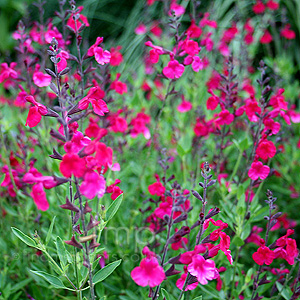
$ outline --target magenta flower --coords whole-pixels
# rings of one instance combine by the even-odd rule
[[[272,141],[264,140],[260,142],[257,148],[256,153],[260,158],[265,159],[274,157],[276,153],[276,148],[273,142]]]
[[[97,86],[91,88],[88,93],[87,96],[80,100],[78,104],[79,109],[84,110],[88,108],[90,102],[92,105],[93,109],[95,113],[103,117],[105,113],[109,112],[109,111],[106,104],[104,100],[100,99],[105,96],[105,93]]]
[[[13,69],[18,65],[16,64],[18,63],[14,62],[9,65],[6,63],[2,63],[0,66],[1,67],[0,72],[0,83],[1,83],[5,80],[11,78],[16,79],[18,77],[18,73]]]
[[[43,184],[40,182],[32,187],[32,191],[30,194],[32,197],[38,209],[44,211],[48,210],[49,206],[49,204],[47,200],[45,190],[44,192]]]
[[[234,115],[229,112],[229,111],[225,109],[226,110],[222,110],[217,116],[219,117],[216,119],[216,123],[219,125],[223,125],[225,124],[227,125],[231,124],[234,120]]]
[[[182,274],[180,278],[176,281],[176,286],[181,290],[182,290],[186,280],[187,274],[186,272]],[[198,282],[196,282],[186,285],[185,291],[191,290],[195,289],[198,285]]]
[[[64,155],[59,167],[61,173],[66,177],[71,177],[73,173],[74,177],[82,177],[84,174],[85,170],[85,166],[86,164],[84,159],[79,157],[77,154],[69,153],[68,153]]]
[[[204,285],[208,283],[208,280],[212,280],[217,278],[219,275],[217,268],[215,267],[215,263],[214,261],[209,259],[205,260],[204,257],[198,254],[193,257],[192,262],[192,263],[188,265],[188,271],[189,271],[191,275],[196,276],[198,281],[202,284]]]
[[[248,172],[248,176],[253,180],[257,180],[259,178],[263,180],[266,179],[269,174],[270,170],[269,166],[261,164],[263,163],[259,161],[257,162],[253,162],[251,166],[251,167]]]
[[[80,192],[89,199],[93,199],[97,194],[100,198],[101,197],[103,196],[105,192],[106,182],[103,176],[101,176],[97,173],[94,171],[90,171],[85,174],[84,179],[80,187]]]
[[[165,278],[165,274],[163,269],[158,263],[157,259],[154,257],[147,257],[143,259],[142,260],[139,267],[134,268],[131,273],[131,276],[137,285],[145,287],[146,286],[154,287],[159,285]]]
[[[47,107],[39,103],[35,100],[33,96],[30,95],[25,97],[26,101],[27,101],[33,104],[34,106],[30,108],[28,114],[25,126],[29,126],[31,128],[37,126],[41,120],[42,119],[42,115],[46,115],[48,112],[48,111]]]
[[[177,79],[181,77],[184,71],[185,67],[176,60],[171,60],[166,67],[163,68],[163,73],[167,78],[172,79]]]
[[[158,181],[159,182],[156,182],[148,186],[148,190],[151,195],[163,196],[165,192],[165,188],[162,184],[162,183]]]
[[[52,79],[50,75],[44,73],[39,71],[40,67],[40,66],[38,63],[35,68],[35,72],[33,74],[33,80],[34,84],[38,86],[39,87],[45,87],[50,85]]]
[[[259,265],[263,265],[265,263],[266,265],[270,265],[273,261],[275,257],[275,256],[274,252],[270,250],[267,246],[262,246],[258,248],[257,252],[253,253],[252,257],[255,262]]]
[[[177,106],[177,110],[181,113],[184,113],[191,110],[192,108],[192,103],[188,101],[186,101],[183,97],[181,104]]]
[[[101,47],[97,47],[94,49],[94,53],[95,59],[100,65],[103,65],[110,62],[111,57],[111,53],[107,50],[103,50]]]

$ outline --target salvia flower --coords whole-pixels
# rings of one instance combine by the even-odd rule
[[[181,77],[184,71],[185,67],[176,60],[171,60],[166,67],[163,68],[163,73],[167,78],[172,79],[177,79]]]
[[[131,275],[132,279],[134,280],[137,285],[145,287],[146,286],[154,287],[160,285],[165,278],[165,274],[163,269],[159,264],[153,252],[150,251],[149,254],[147,251],[147,254],[144,252],[147,256],[147,257],[141,260],[140,266],[137,267],[132,270]]]
[[[252,163],[250,168],[248,172],[248,176],[253,180],[257,180],[259,178],[263,180],[266,179],[269,174],[270,170],[269,166],[263,164],[262,162],[258,161],[259,162],[254,162]]]
[[[270,265],[273,261],[275,257],[275,256],[274,252],[270,250],[267,246],[263,245],[264,246],[259,247],[257,251],[258,252],[253,253],[252,257],[255,262],[259,265],[264,265],[262,264]]]
[[[192,262],[192,263],[188,265],[188,270],[190,274],[196,277],[200,284],[204,285],[208,283],[208,280],[212,280],[217,278],[219,275],[217,268],[215,267],[215,263],[214,261],[209,259],[205,260],[204,257],[198,254],[193,257]]]
[[[40,122],[42,118],[42,116],[47,114],[48,112],[48,111],[47,107],[39,103],[35,100],[33,96],[30,95],[25,97],[26,101],[27,101],[33,104],[34,106],[30,108],[28,114],[27,118],[26,123],[25,125],[31,127],[31,128],[37,126]]]
[[[95,86],[90,89],[86,97],[85,97],[79,101],[78,105],[79,109],[84,110],[88,108],[89,103],[91,103],[93,108],[94,112],[99,115],[102,116],[106,113],[110,112],[109,111],[105,102],[105,101],[101,99],[105,96],[105,93],[97,86]]]

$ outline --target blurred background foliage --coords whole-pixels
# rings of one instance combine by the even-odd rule
[[[141,22],[146,24],[151,22],[153,18],[160,21],[163,13],[162,4],[159,0],[145,10],[146,1],[128,0],[76,0],[77,6],[84,6],[83,14],[87,16],[91,26],[84,31],[85,36],[89,37],[89,42],[93,43],[99,35],[103,36],[105,41],[111,46],[122,45],[125,61],[131,64],[135,64],[142,54],[142,48],[144,37],[135,35],[134,30]],[[282,64],[289,69],[289,74],[294,73],[296,77],[300,76],[300,52],[298,51],[300,43],[300,0],[289,0],[287,1],[280,1],[280,9],[276,11],[274,21],[268,26],[273,37],[273,42],[268,45],[259,44],[255,51],[255,59],[257,63],[261,59],[268,55],[269,58],[269,65],[273,67],[278,64]],[[32,4],[36,1],[30,0],[23,1],[15,0],[0,0],[0,55],[5,57],[9,55],[15,44],[11,34],[16,28],[18,22],[21,18],[26,25],[30,25],[31,20],[39,20],[39,10]],[[237,22],[241,19],[245,20],[255,16],[252,10],[255,0],[215,0],[213,1],[199,1],[199,6],[198,10],[202,12],[209,11],[212,15],[214,20],[218,22],[219,28],[227,28],[231,26],[232,22]],[[58,1],[46,1],[44,21],[52,17],[54,25],[59,24],[59,19],[54,14],[58,7]],[[288,21],[296,34],[296,39],[286,43],[280,35],[280,27]],[[181,4],[191,11],[191,7],[190,0],[181,0]],[[189,17],[186,15],[182,21],[184,26],[189,26]],[[273,61],[274,57],[280,57],[279,61]]]

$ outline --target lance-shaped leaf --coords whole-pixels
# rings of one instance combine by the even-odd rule
[[[96,273],[93,277],[93,283],[95,284],[102,281],[108,277],[120,264],[122,260],[120,258],[120,260],[113,262],[109,264]]]

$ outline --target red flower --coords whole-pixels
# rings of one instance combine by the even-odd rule
[[[117,48],[111,48],[110,53],[111,53],[110,64],[113,66],[117,66],[121,64],[123,60],[123,58],[122,54],[118,51],[122,49],[122,47],[120,46],[115,47]]]
[[[185,52],[190,55],[193,56],[194,56],[199,53],[199,47],[198,43],[192,40],[186,40],[185,43]]]
[[[290,24],[286,24],[284,28],[282,29],[280,35],[281,33],[281,36],[285,37],[285,38],[290,40],[291,39],[295,39],[296,35],[294,31],[290,29]]]
[[[263,179],[262,180],[266,179],[269,174],[270,170],[269,166],[261,164],[263,163],[259,161],[257,162],[253,162],[251,166],[251,167],[248,172],[248,176],[253,180],[257,180],[259,178]]]
[[[265,30],[264,34],[263,35],[260,39],[260,42],[263,44],[267,44],[271,43],[273,39],[272,36],[268,30]]]
[[[268,9],[273,10],[277,10],[279,7],[279,3],[275,1],[271,0],[269,0],[268,2],[267,0],[266,7],[267,5]]]
[[[257,117],[256,113],[261,114],[261,109],[258,105],[255,99],[254,98],[252,99],[247,99],[246,101],[245,110],[246,114],[251,122],[256,122],[258,121],[258,117]]]
[[[42,115],[46,115],[48,112],[48,111],[47,107],[37,102],[36,101],[33,96],[30,95],[25,97],[26,101],[27,101],[33,104],[34,106],[30,108],[28,114],[25,126],[29,126],[30,128],[34,127],[38,125],[42,118]]]
[[[44,211],[48,210],[49,206],[49,204],[47,200],[45,191],[44,190],[43,185],[41,182],[36,184],[32,187],[32,191],[30,194],[32,197],[38,209]]]
[[[163,68],[163,73],[167,78],[172,79],[177,79],[181,77],[184,71],[185,67],[176,60],[171,60],[166,67]]]
[[[73,173],[74,177],[82,177],[84,174],[85,170],[85,166],[86,164],[84,159],[80,158],[77,154],[72,153],[68,153],[63,156],[63,159],[59,167],[61,173],[66,177],[71,177]]]
[[[231,124],[234,120],[234,115],[229,112],[229,111],[225,109],[226,110],[222,110],[217,116],[219,117],[216,119],[216,123],[219,125],[222,125],[227,124],[227,125]]]
[[[79,14],[79,17],[77,21],[76,19],[76,27],[75,24],[75,19],[74,21],[73,16],[75,15],[73,12],[67,22],[67,25],[71,27],[75,32],[77,27],[77,31],[83,24],[87,27],[89,27],[90,26],[86,17],[87,16],[85,16],[79,13],[83,10],[83,6],[80,6],[77,8],[78,10],[79,11],[75,14]]]
[[[163,196],[165,192],[165,188],[162,184],[161,182],[156,182],[148,186],[148,190],[151,195]]]
[[[93,109],[95,113],[101,116],[102,116],[109,111],[106,104],[102,99],[105,95],[105,93],[97,86],[91,88],[88,93],[87,96],[80,100],[78,104],[79,109],[84,110],[88,108],[90,102],[92,105]]]
[[[124,83],[120,81],[119,80],[119,79],[121,75],[120,73],[117,73],[116,78],[116,80],[111,83],[111,89],[116,91],[116,93],[121,94],[121,95],[125,93],[127,93],[127,85]]]
[[[275,257],[275,256],[274,252],[270,250],[267,246],[262,246],[258,248],[257,252],[253,253],[252,257],[255,262],[259,265],[264,265],[262,264],[270,265],[273,261]]]
[[[258,0],[254,6],[252,8],[254,13],[256,14],[260,14],[264,13],[265,9],[265,6],[262,1]]]
[[[265,159],[274,157],[276,153],[276,148],[273,142],[272,141],[264,140],[260,142],[257,148],[256,153],[260,158]]]

